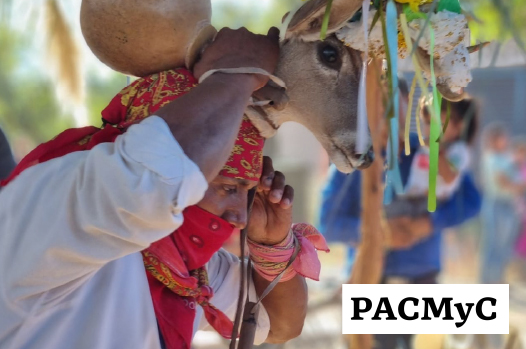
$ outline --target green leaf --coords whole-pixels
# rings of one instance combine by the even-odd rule
[[[437,10],[438,12],[441,11],[446,10],[451,12],[460,14],[462,10],[460,5],[459,0],[440,0]]]
[[[403,11],[406,16],[408,22],[410,22],[415,19],[424,18],[426,18],[425,14],[421,12],[415,12],[410,8],[409,4],[404,4],[403,7]]]
[[[369,35],[370,35],[379,18],[380,18],[380,14],[381,12],[379,9],[377,12],[376,10],[375,16],[373,18],[370,29],[369,30]]]

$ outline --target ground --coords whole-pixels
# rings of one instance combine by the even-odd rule
[[[265,349],[316,349],[327,348],[342,349],[347,347],[341,332],[341,303],[333,302],[327,302],[327,298],[334,293],[344,280],[343,270],[344,250],[343,246],[331,246],[331,254],[319,253],[322,260],[322,280],[318,282],[309,282],[310,301],[311,307],[301,336],[283,346],[262,345],[258,348]],[[477,283],[478,271],[478,237],[476,224],[460,230],[445,232],[443,249],[444,263],[441,279],[441,283]],[[526,347],[526,261],[520,261],[516,260],[508,272],[507,279],[510,284],[510,326],[517,328],[520,334],[518,338],[524,343],[524,347],[519,344],[505,349],[521,349]],[[205,333],[201,332],[195,338],[195,349],[228,349],[228,342],[224,341],[215,333],[209,332]],[[444,338],[439,335],[423,335],[417,339],[416,349],[490,349],[481,344],[465,347],[455,347],[443,348],[438,343]]]

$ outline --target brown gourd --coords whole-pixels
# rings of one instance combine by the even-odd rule
[[[210,0],[82,0],[80,20],[83,35],[88,45],[97,58],[114,70],[133,76],[143,76],[173,68],[185,66],[190,68],[197,55],[206,42],[214,38],[216,31],[211,25],[211,5]]]

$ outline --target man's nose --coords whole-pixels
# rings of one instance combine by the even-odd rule
[[[228,210],[225,214],[223,218],[228,222],[238,229],[243,229],[246,227],[248,219],[247,207],[244,204],[243,208],[239,208]]]

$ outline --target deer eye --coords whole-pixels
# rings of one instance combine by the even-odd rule
[[[339,69],[341,64],[340,54],[338,49],[335,47],[331,45],[324,43],[325,44],[321,45],[318,52],[320,61],[326,65],[327,66],[334,69]]]

